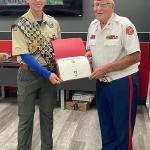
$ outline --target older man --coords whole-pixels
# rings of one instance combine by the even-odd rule
[[[93,7],[96,19],[92,21],[89,27],[87,41],[87,51],[86,56],[88,57],[92,56],[92,62],[94,70],[90,77],[92,79],[97,79],[96,90],[96,103],[97,105],[100,123],[102,140],[102,150],[132,150],[132,136],[135,122],[137,106],[139,81],[138,80],[138,67],[141,56],[140,51],[139,43],[137,33],[135,27],[128,18],[119,16],[116,14],[114,12],[115,5],[113,0],[94,0]]]

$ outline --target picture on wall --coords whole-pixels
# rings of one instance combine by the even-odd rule
[[[45,9],[44,11],[48,14],[56,16],[82,16],[82,0],[47,0],[46,2]],[[0,15],[20,15],[25,13],[28,9],[28,3],[27,5],[26,0],[0,0]]]

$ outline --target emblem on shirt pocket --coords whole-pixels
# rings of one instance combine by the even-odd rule
[[[118,39],[118,36],[116,35],[108,35],[107,34],[106,39]]]

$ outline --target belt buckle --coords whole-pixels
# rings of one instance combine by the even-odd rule
[[[104,76],[103,78],[99,79],[101,82],[111,82],[112,80],[112,78],[108,76]]]
[[[104,77],[106,78],[107,82],[111,82],[112,80],[113,79],[109,76]]]

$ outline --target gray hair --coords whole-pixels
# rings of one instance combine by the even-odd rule
[[[93,0],[96,1],[105,1],[114,5],[115,4],[114,0]]]
[[[114,0],[108,0],[108,2],[114,5],[115,4]]]

